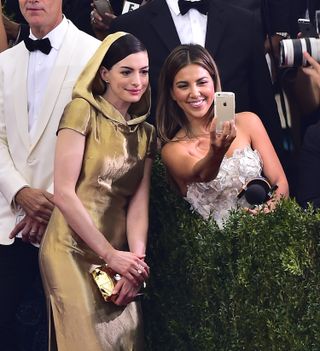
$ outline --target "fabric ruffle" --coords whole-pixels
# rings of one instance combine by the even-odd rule
[[[192,210],[197,212],[205,219],[213,218],[221,228],[223,224],[223,220],[227,218],[230,210],[240,207],[246,207],[249,205],[242,199],[239,201],[237,197],[238,193],[248,181],[261,175],[263,164],[260,156],[257,150],[253,150],[249,145],[242,149],[236,149],[231,157],[225,157],[221,164],[219,172],[216,178],[209,182],[197,182],[188,185],[185,200],[190,203]]]

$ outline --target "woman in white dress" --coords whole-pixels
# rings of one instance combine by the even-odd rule
[[[219,74],[216,66],[212,58],[205,48],[198,45],[181,45],[171,52],[163,66],[159,80],[159,94],[157,106],[157,122],[158,132],[163,145],[161,155],[163,161],[182,196],[191,204],[192,208],[198,212],[206,219],[212,218],[222,225],[230,210],[239,207],[238,194],[248,181],[263,174],[276,189],[264,210],[271,210],[279,197],[288,197],[288,183],[282,167],[265,129],[258,116],[250,112],[242,112],[236,114],[235,120],[224,122],[222,132],[216,133],[216,118],[214,118],[214,93],[221,90]],[[256,209],[247,209],[254,214]]]

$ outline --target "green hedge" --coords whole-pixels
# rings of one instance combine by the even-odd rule
[[[303,210],[292,200],[282,201],[273,213],[252,216],[242,211],[234,212],[222,231],[213,223],[204,221],[196,214],[191,212],[187,203],[168,188],[163,164],[157,159],[154,168],[151,193],[151,214],[148,259],[152,272],[143,303],[147,345],[146,349],[152,351],[199,350],[203,351],[210,350],[226,351],[241,350],[251,351],[270,350],[280,351],[297,350],[320,350],[320,278],[319,243],[320,215],[311,209]]]

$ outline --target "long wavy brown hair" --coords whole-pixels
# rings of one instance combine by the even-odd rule
[[[172,139],[181,128],[186,129],[187,135],[191,135],[189,124],[184,112],[172,98],[171,93],[175,76],[181,69],[188,65],[193,64],[199,65],[208,71],[213,80],[215,91],[221,91],[221,86],[220,79],[217,67],[213,59],[207,50],[201,46],[196,44],[189,44],[187,45],[181,45],[175,48],[166,59],[160,73],[158,84],[158,96],[156,112],[156,121],[158,133],[162,143],[167,143]],[[209,124],[213,118],[213,108],[214,104],[212,104],[208,112],[204,117],[205,121]]]

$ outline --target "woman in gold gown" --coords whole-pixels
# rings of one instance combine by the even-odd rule
[[[107,36],[80,76],[73,92],[73,100],[66,108],[58,129],[54,177],[54,200],[56,205],[40,248],[40,267],[55,331],[50,340],[51,350],[73,351],[143,350],[143,329],[139,302],[135,298],[149,273],[149,267],[144,261],[147,239],[149,188],[152,160],[156,147],[156,137],[154,127],[145,122],[150,106],[150,94],[148,82],[148,55],[140,41],[130,34],[120,32]],[[121,276],[113,292],[113,302],[105,302],[90,273],[91,268],[105,263]]]

